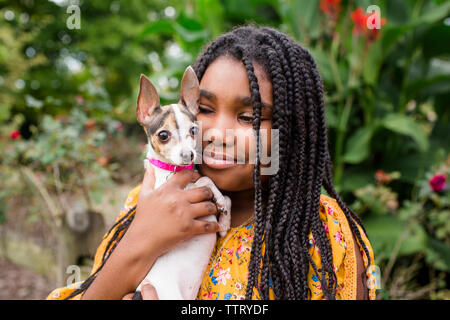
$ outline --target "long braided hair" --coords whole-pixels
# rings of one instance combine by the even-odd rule
[[[259,163],[259,143],[257,143],[256,160],[253,176],[255,191],[255,215],[254,236],[252,244],[246,295],[246,299],[251,299],[255,287],[262,299],[268,299],[270,283],[276,299],[308,299],[310,294],[307,282],[309,263],[320,280],[325,299],[335,299],[337,281],[333,266],[331,247],[318,213],[322,186],[335,199],[346,216],[352,231],[371,262],[368,249],[362,239],[357,223],[366,231],[360,219],[341,199],[334,188],[326,128],[322,81],[315,62],[310,53],[285,34],[268,27],[240,26],[220,36],[206,47],[193,66],[200,81],[208,67],[218,57],[227,56],[242,62],[246,70],[248,77],[254,114],[253,127],[258,142],[261,113],[261,100],[257,79],[254,72],[254,63],[258,63],[264,70],[272,83],[274,105],[272,119],[272,129],[279,129],[279,170],[277,174],[269,177],[267,189],[271,191],[265,200],[267,205],[262,207],[262,194]],[[321,262],[322,268],[318,269],[309,253],[308,235],[310,231],[321,253]],[[266,254],[262,255],[263,240]],[[365,271],[361,275],[364,284]]]
[[[315,62],[310,53],[285,34],[268,27],[240,26],[220,36],[207,45],[196,61],[193,67],[200,82],[209,65],[219,57],[227,56],[242,62],[247,72],[250,87],[253,110],[253,128],[258,142],[261,117],[261,100],[258,83],[254,70],[254,63],[258,63],[269,77],[273,87],[273,98],[272,129],[279,129],[279,171],[268,179],[268,193],[263,192],[260,177],[259,143],[257,143],[256,159],[253,177],[255,190],[254,207],[255,214],[254,225],[254,233],[248,270],[248,281],[246,289],[246,299],[251,299],[255,287],[262,299],[269,299],[269,287],[272,287],[276,299],[309,299],[311,294],[307,282],[307,277],[310,263],[321,284],[325,298],[331,300],[336,298],[337,279],[333,267],[333,258],[330,245],[319,215],[320,194],[322,185],[329,195],[335,199],[344,213],[354,234],[372,265],[368,249],[362,239],[357,224],[366,232],[361,220],[342,200],[333,186],[332,165],[329,153],[322,82]],[[76,290],[65,299],[69,299],[85,291],[91,284],[111,253],[126,231],[133,220],[136,209],[135,206],[113,226],[109,233],[114,232],[108,243],[101,266]],[[308,250],[309,246],[308,235],[310,231],[320,252],[321,268],[317,268]],[[364,284],[366,269],[361,275]],[[264,255],[262,248],[264,240]]]

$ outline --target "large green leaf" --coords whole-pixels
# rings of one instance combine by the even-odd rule
[[[399,256],[407,255],[423,251],[427,248],[428,240],[427,236],[423,228],[420,224],[413,224],[408,230],[406,224],[394,216],[375,216],[364,219],[364,225],[376,255],[381,255],[386,258],[390,256],[400,237],[403,237],[402,243],[398,253]]]
[[[394,132],[406,135],[412,138],[417,144],[419,148],[422,152],[428,150],[429,146],[428,138],[424,131],[416,121],[410,117],[402,114],[391,113],[381,120],[381,125],[385,127],[385,128]]]
[[[381,42],[376,42],[370,49],[367,56],[365,63],[364,61],[363,73],[363,77],[366,83],[373,85],[376,85],[378,79],[378,75],[382,62],[383,64],[382,47]]]
[[[308,51],[310,52],[314,59],[317,65],[318,69],[319,72],[323,80],[326,84],[334,84],[334,79],[332,71],[331,72],[330,58],[329,54],[322,50],[315,49],[310,47],[307,47]]]
[[[430,237],[429,240],[430,250],[431,250],[433,254],[429,255],[431,256],[428,260],[433,260],[429,262],[432,262],[435,267],[447,272],[450,272],[450,247],[444,243],[440,241]]]
[[[209,37],[208,31],[204,29],[198,28],[198,22],[185,16],[180,14],[176,22],[168,19],[162,19],[149,24],[145,27],[137,37],[137,41],[139,41],[151,34],[159,34],[172,36],[177,35],[181,38],[181,40],[188,43],[193,42],[205,40]]]
[[[345,153],[343,157],[343,161],[349,163],[356,164],[361,162],[365,160],[368,156],[370,152],[370,141],[374,133],[376,126],[369,126],[360,128],[348,139]]]
[[[426,10],[423,14],[418,15],[418,17],[411,20],[409,24],[415,26],[417,26],[421,24],[431,24],[436,22],[447,17],[450,13],[450,2],[446,1],[438,6],[432,6],[431,9]]]
[[[437,22],[446,17],[450,14],[450,2],[448,1],[438,6],[432,8],[415,18],[410,19],[407,23],[403,24],[390,24],[388,19],[387,25],[383,27],[381,31],[382,55],[383,60],[389,51],[398,41],[412,30],[417,27],[421,25],[428,24],[432,24]],[[444,43],[449,41],[443,41]],[[418,43],[421,45],[423,43]]]
[[[319,0],[290,0],[286,1],[279,1],[279,11],[284,21],[291,29],[295,37],[299,40],[303,40],[306,38],[315,38],[319,36],[320,19],[319,18]]]
[[[206,26],[212,32],[212,36],[215,37],[223,32],[224,24],[224,8],[219,0],[196,0],[195,3],[196,9],[196,13],[199,19],[205,27]]]

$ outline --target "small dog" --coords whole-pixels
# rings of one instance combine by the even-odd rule
[[[189,66],[184,73],[181,83],[180,101],[176,104],[161,106],[158,94],[150,80],[142,74],[140,78],[140,90],[137,102],[137,120],[144,127],[148,140],[148,153],[143,166],[153,165],[155,174],[155,190],[168,180],[174,172],[181,170],[192,170],[197,156],[198,128],[196,121],[196,116],[198,112],[199,88],[199,83],[193,69]],[[204,274],[217,239],[216,234],[201,234],[193,237],[183,242],[157,259],[146,277],[154,286],[160,300],[195,300]],[[219,219],[214,215],[198,218],[203,220],[219,222],[220,228],[219,234],[223,237],[230,226],[231,201],[229,197],[223,196],[209,177],[201,177],[194,183],[187,185],[186,189],[203,186],[208,186],[214,194],[214,201],[219,210]],[[135,293],[133,299],[138,300],[142,299],[140,293],[141,283]]]

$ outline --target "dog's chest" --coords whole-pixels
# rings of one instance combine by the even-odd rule
[[[174,173],[174,172],[163,169],[156,166],[152,165],[154,169],[155,178],[155,182],[154,189],[156,189],[160,187],[162,185],[167,182],[167,181]]]

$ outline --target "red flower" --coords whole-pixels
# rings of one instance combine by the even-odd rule
[[[87,120],[84,125],[85,125],[85,128],[89,131],[93,130],[95,127],[96,123],[95,119],[90,118],[90,119]]]
[[[11,139],[15,140],[19,138],[20,138],[21,135],[19,131],[18,130],[14,130],[16,131],[11,132],[10,137]]]
[[[321,0],[320,3],[320,10],[326,15],[334,19],[336,19],[341,9],[340,4],[341,0]]]
[[[382,184],[385,183],[389,183],[392,179],[391,177],[382,170],[380,169],[381,170],[377,170],[375,174],[375,178],[378,182]]]
[[[430,186],[434,192],[438,192],[442,191],[445,187],[446,181],[447,179],[445,175],[443,174],[435,174],[434,176],[429,179],[429,181],[428,181]]]
[[[351,19],[354,24],[352,31],[353,34],[358,36],[362,34],[367,40],[372,41],[376,40],[379,36],[380,29],[375,27],[377,17],[376,13],[371,13],[365,16],[363,9],[359,7],[351,13]],[[385,18],[380,18],[380,28],[387,23]],[[374,26],[370,30],[367,25]]]
[[[351,19],[354,23],[353,30],[352,29],[353,34],[359,35],[366,26],[367,21],[363,9],[359,7],[351,13]]]

